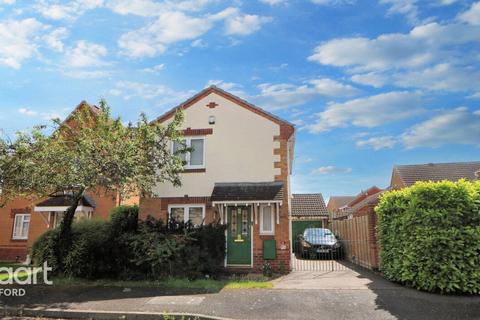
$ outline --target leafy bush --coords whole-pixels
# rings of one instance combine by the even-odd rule
[[[376,209],[378,216],[378,232],[381,251],[381,269],[386,278],[408,285],[421,290],[448,293],[480,293],[480,181],[472,183],[461,180],[457,182],[442,181],[437,183],[427,182],[420,182],[411,187],[396,191],[390,191],[383,195]]]
[[[58,229],[54,229],[47,232],[36,241],[33,247],[34,264],[40,265],[46,260],[54,269],[56,274],[75,277],[88,278],[119,278],[123,280],[134,279],[155,279],[171,276],[186,276],[193,279],[205,275],[214,275],[220,271],[225,255],[225,226],[215,224],[203,225],[199,227],[194,227],[189,223],[177,223],[172,221],[165,225],[160,221],[150,217],[145,221],[138,221],[138,207],[119,207],[112,212],[110,221],[83,220],[72,225],[72,246],[67,254],[63,259],[63,266],[57,264]]]
[[[60,266],[56,257],[56,245],[58,241],[59,233],[59,229],[53,229],[49,230],[40,236],[34,243],[32,247],[32,260],[35,265],[40,266],[45,262],[47,262],[49,267],[51,267],[53,273],[59,273],[61,270],[61,266]]]
[[[112,224],[112,229],[114,233],[118,234],[128,232],[136,232],[138,225],[138,221],[139,207],[135,205],[133,206],[120,206],[113,209],[110,215],[110,219]]]

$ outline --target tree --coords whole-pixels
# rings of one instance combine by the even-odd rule
[[[45,134],[48,128],[44,126],[37,126],[29,132],[18,132],[14,140],[0,138],[0,179],[1,199],[3,203],[12,199],[20,197],[36,199],[52,196],[61,193],[67,195],[71,203],[65,214],[60,226],[58,246],[58,259],[62,258],[71,245],[71,225],[77,208],[86,191],[93,191],[107,195],[115,193],[122,199],[138,193],[142,195],[153,194],[152,190],[157,183],[170,182],[176,186],[180,185],[179,173],[183,170],[182,160],[170,152],[170,141],[177,141],[182,145],[178,128],[183,120],[182,112],[177,112],[172,122],[165,127],[156,122],[150,123],[142,113],[136,124],[123,125],[120,118],[113,119],[110,109],[105,101],[101,99],[99,110],[83,102],[64,122],[53,120],[53,133]]]

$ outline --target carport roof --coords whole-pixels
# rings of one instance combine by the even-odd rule
[[[292,194],[292,216],[328,216],[328,213],[323,197],[321,193],[317,193],[313,194]]]

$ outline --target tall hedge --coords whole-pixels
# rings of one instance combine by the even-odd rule
[[[457,182],[442,181],[437,183],[429,182],[418,182],[413,186],[397,191],[391,191],[384,194],[376,208],[378,216],[378,233],[380,245],[381,269],[386,278],[425,291],[447,293],[480,293],[480,181],[470,182],[461,180]]]

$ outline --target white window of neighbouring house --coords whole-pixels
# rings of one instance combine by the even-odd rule
[[[273,206],[263,206],[261,210],[260,225],[260,234],[269,235],[273,235],[274,233],[274,221],[273,210]]]
[[[201,225],[205,217],[205,205],[171,205],[169,207],[170,217],[178,222],[190,221],[195,227]]]
[[[30,214],[16,214],[15,216],[13,232],[12,238],[15,240],[24,240],[28,239],[29,228],[30,222]]]
[[[191,151],[179,155],[183,161],[186,169],[192,169],[205,168],[205,139],[206,138],[202,137],[190,138],[185,138],[184,142]],[[174,142],[172,148],[173,153],[177,152],[181,147],[179,143]]]

